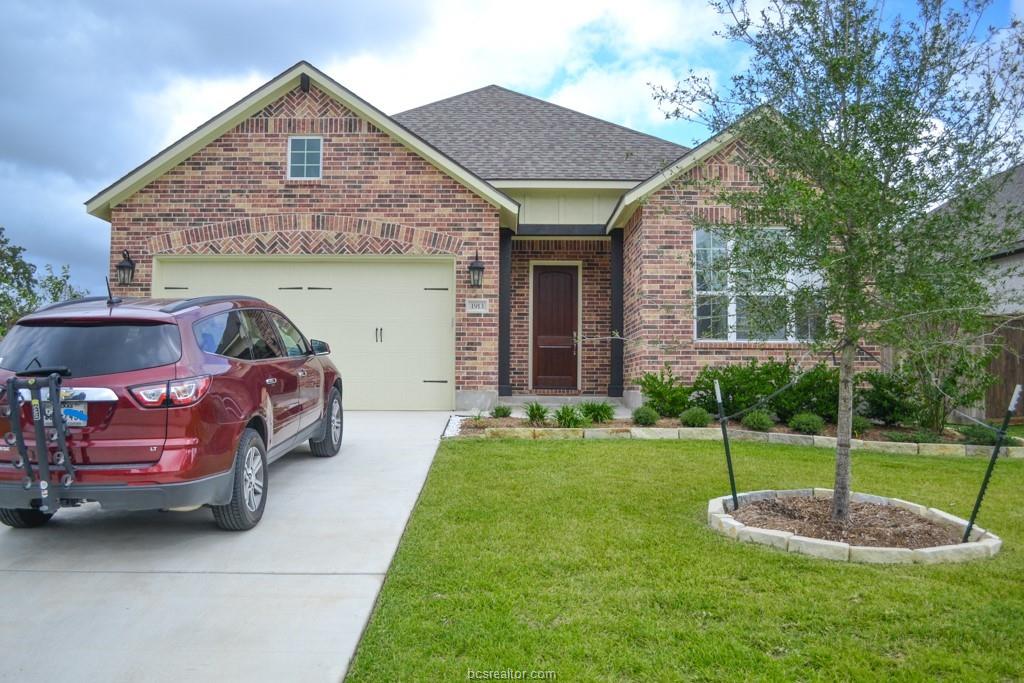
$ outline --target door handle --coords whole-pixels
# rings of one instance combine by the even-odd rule
[[[380,341],[379,336],[380,332],[380,328],[375,328],[375,343]]]
[[[275,378],[268,378],[264,381],[266,385],[274,385],[279,381]]]
[[[303,377],[307,376],[307,371],[304,369],[300,369],[297,373],[298,377]]]
[[[380,341],[382,344],[383,340],[383,327],[381,327],[380,330]]]
[[[577,333],[574,329],[572,336],[572,352],[573,356],[577,356],[577,347],[579,342],[579,338]]]

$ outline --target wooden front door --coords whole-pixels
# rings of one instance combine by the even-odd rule
[[[578,389],[576,340],[578,329],[578,274],[576,266],[537,266],[533,269],[533,389]]]

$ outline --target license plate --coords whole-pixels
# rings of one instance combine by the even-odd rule
[[[83,427],[87,426],[88,418],[88,403],[84,402],[70,402],[62,404],[61,410],[64,418],[64,422],[67,427]],[[44,424],[51,427],[53,422],[52,406],[46,404],[45,409]]]

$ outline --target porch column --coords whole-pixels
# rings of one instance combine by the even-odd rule
[[[623,229],[613,229],[610,234],[611,241],[610,250],[610,315],[611,329],[617,332],[619,336],[624,336],[624,298]],[[622,397],[624,384],[623,377],[623,348],[624,342],[620,339],[614,339],[609,342],[610,354],[610,374],[608,390],[608,397]]]
[[[499,337],[498,342],[498,396],[512,396],[512,389],[510,381],[510,365],[511,343],[510,339],[512,294],[511,289],[512,253],[512,230],[501,228],[499,235],[499,292],[498,313],[499,317],[498,326]]]

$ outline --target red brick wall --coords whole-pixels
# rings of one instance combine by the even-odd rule
[[[529,350],[530,346],[529,323],[530,261],[582,261],[582,299],[583,311],[581,333],[585,338],[607,337],[610,333],[610,239],[596,240],[512,240],[512,257],[511,382],[514,393],[529,393]],[[583,342],[581,350],[581,389],[584,394],[606,395],[608,390],[610,353],[608,340]]]
[[[800,343],[695,341],[694,311],[693,236],[695,214],[714,220],[732,220],[731,209],[716,203],[715,194],[722,189],[736,190],[753,187],[745,169],[734,161],[735,149],[731,145],[689,172],[681,182],[672,183],[651,195],[632,217],[624,229],[624,335],[627,340],[624,350],[624,378],[627,388],[636,389],[634,380],[646,372],[657,372],[667,361],[677,375],[689,382],[705,365],[720,365],[757,360],[792,358],[810,364],[823,360],[831,362],[831,357],[805,357],[806,347]],[[869,355],[861,354],[859,361],[865,367],[873,364]]]
[[[231,130],[113,209],[111,219],[111,267],[119,260],[122,249],[129,249],[138,266],[134,286],[119,290],[120,294],[149,295],[154,253],[454,254],[456,258],[456,381],[458,389],[497,389],[497,340],[498,210],[314,87],[307,94],[296,89]],[[297,133],[323,136],[323,179],[287,181],[287,138]],[[482,289],[467,290],[467,267],[477,251],[486,268]],[[465,312],[465,297],[490,299],[489,314],[468,316]]]

